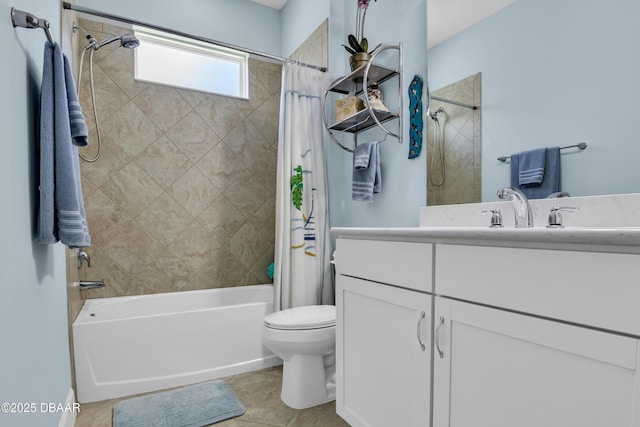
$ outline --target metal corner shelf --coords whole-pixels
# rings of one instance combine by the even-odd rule
[[[329,126],[328,129],[341,132],[356,133],[361,132],[369,129],[377,125],[373,118],[371,113],[366,109],[364,109],[346,118],[341,121]],[[381,124],[393,119],[398,118],[398,114],[379,110],[372,110],[373,116],[375,116]]]
[[[401,113],[403,109],[403,97],[402,90],[403,86],[402,69],[403,64],[402,55],[402,43],[395,45],[384,45],[374,52],[369,63],[334,81],[323,95],[322,119],[331,139],[339,146],[346,151],[353,152],[357,144],[357,134],[377,126],[385,132],[385,138],[389,135],[397,139],[402,144],[402,136],[403,122]],[[340,121],[330,125],[326,116],[326,104],[329,93],[348,94],[352,93],[356,96],[367,93],[369,85],[379,85],[395,77],[398,77],[398,113],[375,110],[371,107],[367,96],[362,97],[366,108]],[[373,63],[378,54],[389,49],[398,50],[398,68],[395,69]],[[354,134],[354,149],[347,147],[337,140],[333,133],[334,131]],[[398,118],[398,130],[395,134],[389,130],[382,124]]]
[[[329,87],[328,91],[343,94],[355,93],[356,96],[364,92],[364,86],[360,89],[354,92],[354,85],[362,85],[364,78],[365,66],[362,66],[348,75],[337,80]],[[396,70],[371,63],[369,70],[368,77],[367,87],[371,84],[380,84],[399,74],[399,70]]]

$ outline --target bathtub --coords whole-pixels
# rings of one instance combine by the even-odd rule
[[[72,326],[78,403],[85,403],[98,401],[200,382],[277,365],[283,362],[262,345],[261,332],[264,316],[273,310],[273,285],[250,286],[87,300]]]

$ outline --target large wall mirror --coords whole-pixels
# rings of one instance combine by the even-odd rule
[[[444,179],[457,180],[454,191],[465,194],[461,200],[440,197],[440,204],[497,200],[496,189],[510,185],[510,164],[497,159],[518,152],[544,147],[567,146],[587,142],[586,150],[573,149],[561,150],[561,189],[575,196],[629,193],[640,192],[640,147],[637,136],[637,103],[640,99],[640,26],[636,24],[640,11],[638,0],[615,0],[605,3],[593,0],[515,0],[510,4],[502,5],[482,20],[430,47],[428,51],[429,83],[433,94],[445,92],[446,98],[479,105],[478,112],[461,118],[454,109],[467,113],[467,109],[434,102],[435,110],[441,106],[450,113],[440,120],[444,125]],[[442,175],[437,157],[433,162],[435,131],[434,120],[428,119],[429,134],[428,181],[438,182]],[[457,143],[449,138],[465,132],[474,144],[470,155],[448,150]],[[433,16],[429,19],[456,23],[457,15]],[[428,204],[438,198],[428,183]],[[457,168],[452,164],[462,158],[466,166]],[[432,5],[446,0],[429,0]],[[460,20],[468,19],[462,13]]]

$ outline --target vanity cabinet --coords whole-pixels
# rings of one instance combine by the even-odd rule
[[[640,427],[640,253],[617,253],[615,248],[594,246],[574,248],[536,244],[505,247],[501,241],[458,244],[455,239],[410,234],[405,230],[356,233],[348,229],[336,242],[337,370],[337,413],[353,426],[516,427]]]
[[[336,411],[353,427],[428,426],[430,418],[432,297],[425,289],[430,289],[432,271],[431,262],[423,262],[431,257],[431,245],[399,242],[384,242],[338,239],[336,254],[336,305],[337,309],[336,352]]]
[[[639,374],[638,341],[632,338],[483,306],[437,297],[435,303],[436,340],[434,347],[434,389],[433,426],[438,427],[541,427],[586,427],[621,426],[629,427],[638,425]]]
[[[639,319],[640,287],[637,283],[638,256],[633,254],[604,253],[543,249],[472,246],[442,244],[437,246],[435,282],[435,304],[433,422],[434,427],[470,426],[487,427],[579,426],[588,427],[640,425],[640,360],[638,345]]]

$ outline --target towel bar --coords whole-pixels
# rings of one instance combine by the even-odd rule
[[[578,148],[581,150],[583,150],[587,148],[587,144],[586,142],[582,142],[577,144],[561,147],[559,148],[562,150],[572,148]],[[498,161],[503,162],[504,162],[510,158],[510,156],[502,156],[497,158]]]
[[[31,29],[36,28],[42,28],[45,32],[47,38],[51,46],[54,46],[55,42],[50,30],[50,24],[48,20],[40,19],[35,16],[34,15],[24,11],[16,9],[13,6],[11,9],[11,16],[13,27],[19,27]]]

